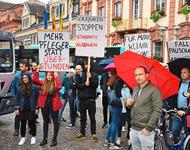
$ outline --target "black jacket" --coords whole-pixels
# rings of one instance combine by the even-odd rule
[[[107,82],[109,78],[108,73],[107,72],[103,74],[100,81],[100,88],[101,88],[103,92],[103,96],[107,96],[107,88],[108,90]]]
[[[76,81],[75,88],[78,89],[78,94],[79,100],[83,101],[82,100],[92,99],[96,99],[97,97],[96,89],[98,86],[98,75],[95,73],[91,72],[91,78],[89,78],[90,85],[88,86],[85,85],[86,79],[86,74],[83,73],[82,76],[78,75],[76,77]]]

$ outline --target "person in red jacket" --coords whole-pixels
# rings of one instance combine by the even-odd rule
[[[55,72],[47,72],[44,80],[43,81],[39,80],[39,75],[38,71],[37,71],[33,73],[33,77],[32,79],[34,84],[35,84],[41,87],[41,90],[38,99],[38,107],[42,108],[41,109],[43,120],[43,134],[44,136],[42,141],[40,144],[40,146],[42,146],[47,144],[48,132],[49,114],[50,116],[50,113],[54,124],[54,134],[51,145],[49,146],[56,146],[57,144],[57,136],[59,128],[58,119],[59,108],[60,110],[62,107],[62,103],[58,92],[61,88],[62,87],[60,78],[59,78],[57,73]]]

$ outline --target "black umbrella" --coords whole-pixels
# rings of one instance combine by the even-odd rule
[[[182,68],[186,67],[190,69],[190,57],[183,57],[185,58],[180,58],[174,61],[168,63],[169,68],[170,72],[177,76],[179,78],[181,78],[181,72]]]

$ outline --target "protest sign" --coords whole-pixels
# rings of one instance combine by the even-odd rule
[[[173,41],[168,41],[168,47],[169,57],[170,61],[173,61],[177,59],[189,56],[190,58],[190,40],[177,40]]]
[[[130,50],[144,56],[151,57],[151,50],[150,37],[150,33],[143,33],[139,34],[128,34],[124,36],[124,41],[126,49],[126,50]]]
[[[76,56],[100,57],[104,57],[105,38],[105,30],[106,26],[105,19],[104,17],[86,16],[79,16],[78,19],[76,26]]]
[[[64,71],[68,69],[69,69],[69,33],[67,32],[55,31],[51,30],[53,31],[46,31],[38,32],[38,39],[40,48],[39,49],[39,62],[41,66],[41,70],[44,71]]]

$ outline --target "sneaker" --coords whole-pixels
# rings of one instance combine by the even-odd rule
[[[98,138],[97,137],[94,133],[91,138],[92,141],[97,142],[98,140]]]
[[[81,141],[85,139],[86,137],[81,134],[80,134],[72,139],[75,139],[73,140]]]
[[[32,137],[31,139],[31,143],[29,144],[33,145],[36,144],[36,137]]]
[[[70,124],[65,128],[70,129],[73,127],[76,127],[72,124]]]
[[[122,126],[122,132],[125,132],[126,130],[125,126]]]
[[[40,144],[40,146],[43,146],[47,144],[47,139],[43,139]]]
[[[25,137],[21,137],[20,141],[19,141],[18,145],[23,145],[25,142]]]
[[[117,141],[116,142],[117,145],[121,145],[121,137],[118,137]]]
[[[53,147],[57,145],[57,140],[52,140],[52,144],[51,142],[50,146]]]
[[[106,128],[107,127],[107,123],[104,123],[102,126],[102,128]]]
[[[15,129],[13,136],[19,136],[19,129]]]
[[[106,139],[103,145],[106,147],[107,147],[112,143],[110,141]]]
[[[121,149],[122,147],[116,144],[111,143],[109,146],[109,149]]]

